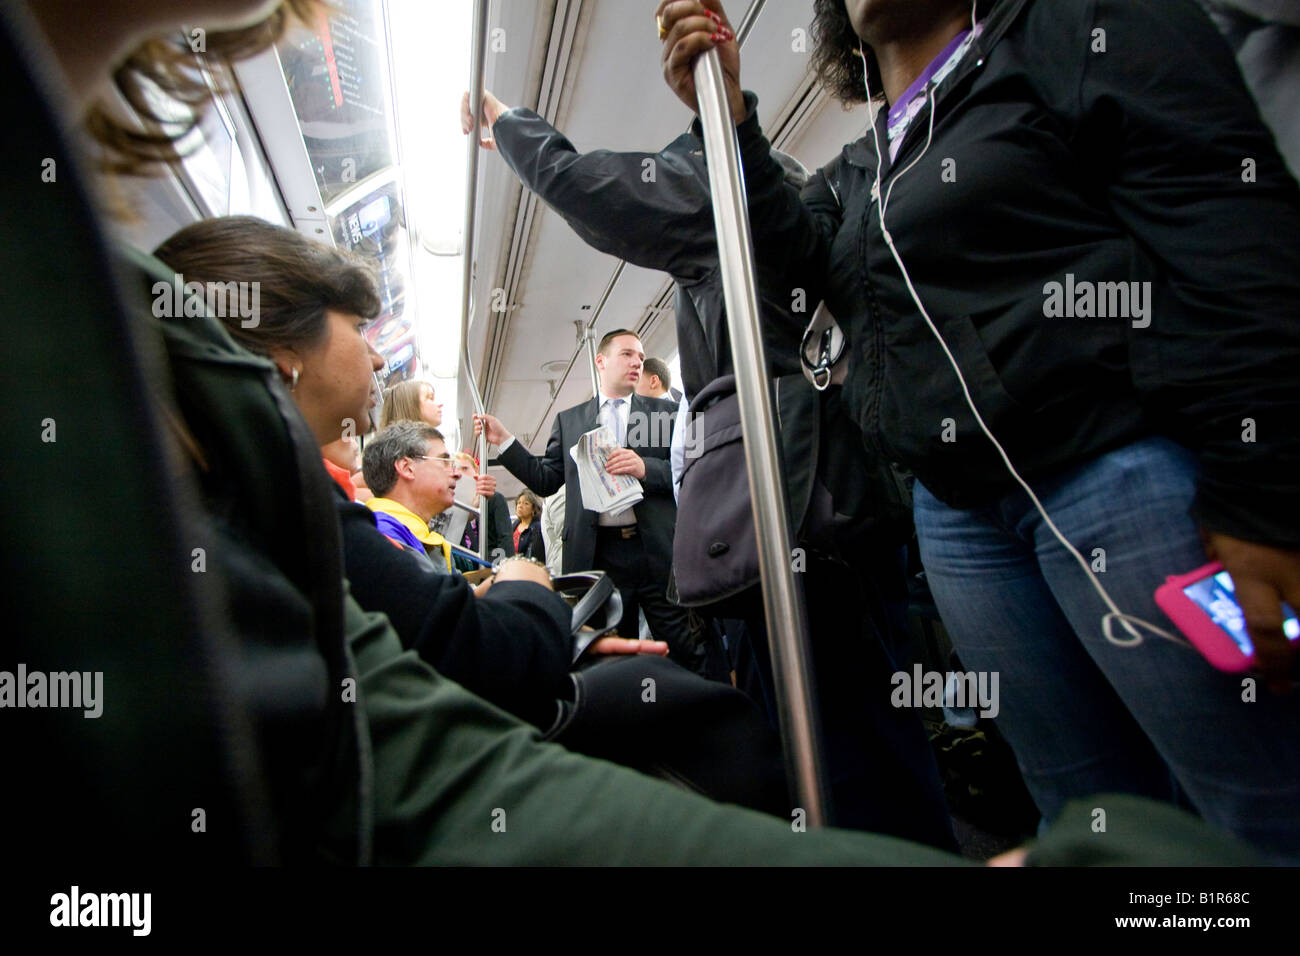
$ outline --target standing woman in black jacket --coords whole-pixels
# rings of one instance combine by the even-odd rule
[[[740,146],[762,270],[825,300],[850,337],[845,397],[873,453],[906,464],[916,475],[914,515],[930,586],[964,665],[998,680],[997,716],[1044,816],[1053,819],[1068,798],[1085,792],[1124,791],[1174,799],[1173,777],[1203,816],[1286,857],[1300,858],[1300,700],[1286,693],[1293,649],[1284,635],[1282,602],[1300,606],[1300,512],[1295,507],[1300,449],[1300,341],[1294,311],[1300,296],[1300,197],[1222,39],[1192,0],[970,0],[815,0],[815,64],[827,88],[842,101],[879,103],[873,127],[814,176],[801,195],[771,187],[781,177],[739,78],[739,55],[718,2],[660,4],[665,77],[680,98],[694,109],[693,60],[718,47]],[[1207,553],[1230,570],[1269,692],[1215,670],[1176,635],[1152,597],[1165,578],[1204,566]]]
[[[545,550],[540,521],[543,509],[542,501],[532,492],[525,488],[516,499],[516,512],[517,522],[512,536],[516,554],[526,556],[545,563]]]

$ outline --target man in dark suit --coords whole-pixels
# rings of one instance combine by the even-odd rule
[[[702,654],[688,637],[687,612],[666,597],[676,513],[669,461],[671,439],[677,408],[672,402],[635,394],[646,356],[636,334],[621,328],[602,337],[596,358],[601,394],[557,415],[544,455],[531,455],[493,415],[475,415],[475,434],[485,430],[489,442],[499,445],[498,461],[534,492],[545,497],[566,486],[566,510],[563,540],[563,569],[566,573],[593,568],[607,571],[620,590],[625,608],[618,633],[633,638],[638,632],[638,608],[644,611],[654,638],[668,642],[671,658],[694,670],[703,671]],[[603,515],[583,507],[577,466],[569,452],[582,435],[601,425],[609,427],[622,447],[609,456],[606,468],[611,475],[631,475],[641,482],[644,498],[639,504]]]

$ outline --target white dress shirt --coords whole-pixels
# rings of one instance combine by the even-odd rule
[[[684,394],[680,399],[670,447],[670,464],[673,486],[674,501],[678,501],[682,476],[685,464],[685,436],[689,418],[688,414],[689,402]]]
[[[598,409],[598,421],[610,429],[621,446],[626,446],[632,394],[626,396],[615,406],[617,399],[601,393]],[[637,521],[632,505],[621,510],[602,514],[598,516],[598,526],[611,527],[635,525]]]
[[[598,421],[610,428],[617,438],[621,438],[621,443],[625,448],[629,421],[632,394],[626,395],[617,409],[609,407],[614,398],[601,393],[598,408]],[[597,522],[601,526],[624,526],[637,524],[633,505],[621,510],[600,515]],[[512,436],[498,447],[498,454],[511,446],[516,439]]]

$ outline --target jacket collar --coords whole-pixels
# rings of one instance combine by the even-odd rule
[[[598,427],[600,423],[600,408],[607,399],[603,393],[597,392],[596,396],[588,402],[588,408],[587,419],[590,423],[590,428]],[[636,406],[638,402],[643,400],[635,391],[625,398],[627,398],[630,410]]]
[[[449,570],[453,567],[451,560],[451,544],[441,535],[430,530],[427,523],[403,505],[391,499],[376,496],[364,503],[373,511],[385,514],[399,522],[427,549],[436,549]]]
[[[934,102],[936,108],[975,71],[983,67],[984,59],[1033,0],[995,0],[983,23],[983,30],[973,43],[964,60],[939,86]],[[876,166],[876,142],[869,129],[867,134],[847,147],[843,155],[849,164],[874,173]],[[881,179],[887,178],[896,162],[890,162],[886,122],[887,110],[879,109],[875,118],[876,135],[881,146],[883,165]],[[898,151],[897,161],[903,160],[918,131],[923,138],[929,129],[929,108],[925,107],[913,120]]]
[[[430,531],[427,523],[407,507],[394,500],[376,495],[365,503],[374,511],[385,513],[397,520],[410,530],[422,544],[441,546],[444,540],[438,533]]]

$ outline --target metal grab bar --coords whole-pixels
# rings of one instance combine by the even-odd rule
[[[529,435],[535,441],[550,414],[579,356],[586,352],[593,372],[593,398],[599,391],[599,384],[594,372],[594,362],[588,341],[593,336],[593,328],[627,264],[620,260],[592,311],[592,317],[584,327],[583,340],[579,342],[562,376],[557,382],[552,396],[537,425]]]
[[[809,826],[824,826],[826,818],[818,720],[812,685],[806,609],[791,566],[791,514],[780,470],[780,460],[757,304],[756,278],[746,195],[734,123],[730,112],[718,51],[711,50],[697,58],[693,70],[711,192],[749,485],[753,499],[763,599],[788,776]]]
[[[488,13],[490,0],[479,0],[475,9],[471,50],[470,113],[475,119],[474,128],[468,137],[467,178],[464,233],[463,237],[462,270],[461,364],[478,415],[486,412],[473,370],[469,340],[477,190],[479,150],[478,120],[482,112]],[[481,496],[479,513],[479,557],[487,559],[487,498]],[[478,457],[481,471],[487,467],[487,443],[485,434],[480,434],[478,442]]]

